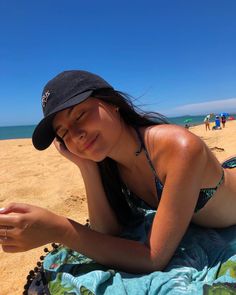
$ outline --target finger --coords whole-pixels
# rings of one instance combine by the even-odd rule
[[[63,140],[60,140],[56,138],[54,140],[54,144],[59,153],[63,154],[63,153],[67,151],[66,145],[65,144]]]
[[[0,237],[7,237],[12,236],[14,228],[14,227],[5,226],[5,228],[0,229]]]
[[[56,137],[53,141],[53,144],[57,147],[58,147],[60,142],[59,141]]]
[[[14,240],[10,237],[0,236],[0,244],[3,246],[15,246]]]
[[[0,229],[0,237],[2,237],[6,238],[10,237],[14,238],[15,237],[19,237],[19,235],[23,234],[28,227],[29,226],[26,222],[26,224],[20,228],[17,228],[8,226],[4,227],[6,228]]]
[[[0,208],[0,214],[4,214],[6,209],[7,208]]]
[[[2,233],[6,231],[7,229],[8,231],[14,228],[13,226],[1,225],[0,228],[0,235],[1,237]]]
[[[56,138],[55,138],[53,142],[54,144],[54,145],[59,152],[63,147],[63,143],[59,140]]]
[[[0,208],[0,213],[4,212],[5,208],[3,207],[4,208]]]
[[[10,203],[9,205],[4,208],[1,209],[4,209],[0,211],[1,214],[7,214],[12,212],[19,213],[25,213],[29,211],[29,208],[27,204],[21,203]]]
[[[14,253],[21,252],[17,246],[2,245],[2,250],[7,253]]]
[[[10,228],[12,227],[16,227],[20,228],[24,226],[25,222],[24,222],[23,218],[20,218],[19,214],[8,214],[4,215],[0,215],[0,222],[1,228],[6,228],[6,226]]]

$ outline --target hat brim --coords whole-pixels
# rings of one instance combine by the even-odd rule
[[[94,90],[90,90],[75,96],[66,101],[54,109],[53,113],[48,114],[44,119],[42,119],[36,127],[33,133],[32,138],[32,142],[35,148],[39,150],[43,150],[49,147],[53,141],[56,135],[52,125],[54,117],[58,112],[71,107],[80,103],[87,99],[89,97],[90,97]]]

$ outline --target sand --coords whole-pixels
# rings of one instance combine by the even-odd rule
[[[53,146],[42,152],[35,150],[32,145],[30,139],[19,139],[15,140],[0,140],[0,207],[4,207],[10,202],[21,202],[33,204],[48,208],[59,214],[67,216],[84,224],[87,218],[86,197],[83,182],[78,168],[65,159],[60,156]],[[8,254],[0,250],[0,261],[1,265],[0,278],[1,285],[0,290],[0,295],[18,295],[22,294],[28,272],[35,267],[45,247],[41,247],[24,253]],[[193,126],[189,130],[202,138],[220,161],[232,155],[236,154],[236,121],[226,122],[226,126],[223,130],[205,131],[205,125]]]

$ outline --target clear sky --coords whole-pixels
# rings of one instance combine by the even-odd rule
[[[230,0],[125,0],[114,1],[110,0],[42,0],[38,1],[22,0],[1,0],[0,5],[0,69],[1,93],[0,126],[36,124],[42,117],[41,102],[42,88],[47,81],[60,72],[67,69],[83,69],[99,74],[117,89],[126,92],[139,99],[139,105],[145,105],[145,109],[158,111],[168,116],[226,111],[236,113],[236,0]]]

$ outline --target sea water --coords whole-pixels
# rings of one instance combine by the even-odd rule
[[[0,127],[0,140],[9,139],[27,138],[31,138],[35,127],[37,125],[29,125],[27,126],[14,126]],[[170,122],[170,123],[179,125],[183,126],[186,124],[184,120],[190,120],[188,124],[190,126],[202,124],[205,116],[183,116],[181,117],[177,117],[167,118]]]
[[[0,127],[0,140],[9,139],[27,138],[31,138],[32,135],[35,127],[35,125],[30,125],[26,126],[14,126]]]

